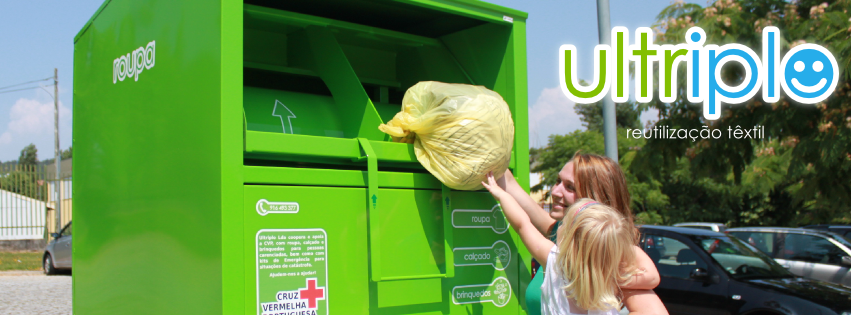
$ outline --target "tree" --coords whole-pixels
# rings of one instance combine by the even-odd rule
[[[566,135],[550,135],[547,147],[530,149],[532,164],[531,172],[542,173],[541,182],[530,189],[534,192],[542,190],[546,187],[552,187],[556,182],[558,173],[576,152],[590,153],[604,155],[604,138],[601,132],[602,128],[594,129],[593,124],[588,124],[586,130],[578,130]],[[644,139],[627,138],[625,129],[619,128],[617,133],[618,139],[619,162],[624,170],[632,200],[632,207],[640,222],[650,224],[662,222],[658,213],[667,205],[667,198],[660,190],[661,184],[655,180],[640,181],[629,171],[629,167],[636,155],[636,151],[644,145]],[[594,109],[595,104],[576,109],[582,121],[593,121],[600,118],[602,111]],[[626,113],[634,113],[636,124],[641,111],[635,104],[631,103],[620,104]],[[618,127],[630,127],[626,124],[627,120],[623,120],[625,124]]]
[[[72,146],[66,150],[62,150],[61,153],[61,159],[63,160],[67,159],[72,158],[73,148]]]
[[[15,193],[34,198],[43,200],[44,196],[41,187],[37,184],[38,176],[38,169],[37,150],[34,144],[30,144],[22,150],[16,166],[9,172],[0,177],[0,188]]]
[[[60,156],[61,160],[63,160],[68,159],[73,157],[73,147],[70,147],[66,150],[61,150]],[[39,163],[42,165],[54,165],[55,158],[51,158],[43,160]]]
[[[20,156],[17,163],[20,165],[37,165],[38,163],[37,153],[37,149],[34,144],[31,143],[23,149],[22,148]]]
[[[724,105],[721,119],[714,121],[703,121],[700,105],[686,102],[684,66],[679,68],[678,101],[664,104],[657,99],[648,104],[661,112],[658,124],[676,128],[711,128],[725,131],[729,128],[765,126],[766,140],[747,140],[726,138],[702,140],[649,139],[638,155],[631,168],[644,180],[652,179],[665,183],[662,191],[671,198],[671,206],[679,208],[691,218],[722,220],[727,217],[732,224],[755,225],[791,225],[833,222],[851,222],[851,141],[851,91],[851,24],[848,11],[851,7],[851,0],[819,1],[805,0],[791,3],[777,0],[718,0],[708,7],[677,2],[662,11],[655,26],[657,33],[656,44],[674,44],[683,42],[686,31],[693,26],[700,26],[707,34],[707,44],[723,44],[736,42],[752,48],[761,55],[761,28],[771,25],[781,29],[781,55],[793,47],[805,42],[823,45],[836,56],[842,76],[833,95],[817,105],[799,104],[784,95],[776,104],[764,104],[760,96],[737,106]],[[743,80],[745,71],[740,67],[724,67],[721,72],[725,82],[735,85]],[[678,216],[673,212],[668,212],[673,219]]]

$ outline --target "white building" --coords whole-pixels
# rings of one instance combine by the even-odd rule
[[[27,240],[44,239],[45,227],[45,216],[47,205],[45,202],[22,195],[5,190],[0,189],[0,240]]]

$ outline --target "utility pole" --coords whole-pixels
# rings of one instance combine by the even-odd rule
[[[59,140],[59,118],[58,95],[58,68],[54,68],[54,100],[55,132],[55,165],[56,169],[55,182],[56,208],[55,206],[56,233],[60,232],[62,227],[61,224],[61,177],[60,173],[61,169],[61,154]]]
[[[616,121],[616,108],[614,103],[610,96],[612,93],[610,89],[606,96],[602,99],[603,113],[603,129],[605,149],[606,156],[617,162],[619,161],[618,156]],[[611,30],[610,21],[609,4],[609,0],[597,0],[598,29],[599,35],[599,44],[611,44],[610,34]],[[609,79],[614,81],[614,78]]]

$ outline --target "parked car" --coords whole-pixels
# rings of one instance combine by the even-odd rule
[[[847,239],[851,240],[851,225],[838,225],[822,224],[817,225],[813,225],[803,226],[803,228],[811,229],[824,230],[832,232],[843,236]]]
[[[749,228],[738,228],[728,229],[728,233],[748,242],[773,258],[782,265],[786,266],[794,274],[805,277],[844,285],[851,286],[851,273],[849,269],[851,265],[851,243],[845,238],[832,232],[799,228],[782,228],[753,227]]]
[[[641,226],[641,243],[645,243],[647,236],[663,238],[667,249],[663,252],[641,246],[654,261],[661,277],[660,284],[655,290],[671,315],[686,314],[743,314],[775,315],[786,314],[823,314],[846,315],[851,314],[851,289],[840,285],[795,276],[765,254],[733,236],[701,229],[659,226]],[[674,251],[670,249],[675,246],[681,249]]]
[[[61,231],[60,233],[51,233],[51,237],[55,238],[47,246],[43,258],[43,263],[44,273],[50,275],[58,273],[58,270],[71,270],[72,266],[72,222],[69,222]]]
[[[697,222],[686,222],[684,223],[680,223],[673,225],[676,227],[686,227],[703,229],[710,230],[716,232],[724,232],[727,228],[726,224],[719,223]]]
[[[650,249],[654,249],[660,252],[665,252],[666,248],[662,237],[649,235],[644,237],[642,249],[643,248],[647,251]]]

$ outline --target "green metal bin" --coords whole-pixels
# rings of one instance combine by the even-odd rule
[[[417,162],[411,144],[394,143],[376,127],[398,113],[405,90],[418,82],[427,80],[481,85],[499,92],[511,108],[516,128],[511,167],[522,186],[529,188],[525,13],[474,0],[353,0],[149,1],[107,0],[75,38],[74,104],[75,188],[74,314],[526,314],[523,294],[530,279],[528,252],[508,225],[498,205],[486,191],[454,191],[441,184]]]

